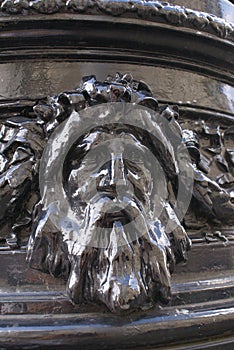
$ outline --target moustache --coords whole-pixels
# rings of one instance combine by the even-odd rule
[[[111,232],[113,238],[113,231],[118,237],[119,245],[124,245],[135,240],[146,233],[147,229],[146,217],[144,209],[141,204],[137,199],[137,198],[131,195],[124,196],[121,198],[113,198],[104,194],[99,194],[93,198],[88,205],[86,209],[85,218],[84,222],[80,230],[80,237],[83,245],[102,248],[106,248],[110,242]],[[112,230],[115,225],[115,231]]]
[[[139,214],[143,212],[143,208],[141,204],[136,197],[128,195],[123,196],[122,198],[118,197],[112,197],[104,195],[99,195],[98,198],[94,198],[91,203],[90,207],[98,213],[99,213],[98,226],[107,227],[113,222],[118,220],[124,224],[127,224],[136,219]]]

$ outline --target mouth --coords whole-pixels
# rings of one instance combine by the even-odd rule
[[[142,216],[144,209],[142,205],[136,197],[131,194],[127,194],[121,197],[114,197],[99,193],[99,194],[92,198],[92,200],[90,203],[90,209],[93,214],[91,216],[96,219],[93,220],[93,225],[100,228],[112,228],[114,223],[118,221],[124,226],[130,223],[134,224],[134,222],[139,216]]]
[[[130,214],[128,210],[124,209],[120,209],[122,210],[118,210],[111,212],[107,213],[105,212],[101,212],[101,217],[96,223],[98,227],[108,227],[106,228],[112,227],[114,222],[118,221],[123,225],[129,224],[129,223],[133,221],[135,217]]]
[[[113,240],[117,246],[123,246],[137,239],[148,231],[147,225],[146,214],[144,208],[140,202],[130,194],[120,198],[111,198],[100,194],[94,198],[87,208],[87,220],[83,222],[83,226],[81,227],[83,238],[87,245],[106,248],[110,244],[110,240]]]

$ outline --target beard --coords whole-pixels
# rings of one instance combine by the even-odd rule
[[[133,196],[123,198],[118,202],[109,197],[100,195],[86,208],[85,219],[79,236],[68,239],[65,232],[56,230],[50,220],[51,208],[44,210],[40,204],[37,208],[35,214],[35,224],[29,241],[27,259],[31,267],[51,274],[56,277],[64,277],[67,281],[67,291],[70,298],[74,303],[92,302],[105,304],[110,310],[119,313],[127,310],[146,309],[151,307],[157,302],[167,302],[170,298],[170,275],[174,267],[175,261],[174,247],[169,240],[162,224],[159,220],[150,220],[139,200]],[[186,246],[187,238],[178,234],[178,241],[183,243],[181,247]]]
[[[67,286],[68,293],[73,303],[80,303],[86,301],[100,302],[105,304],[110,310],[118,313],[127,310],[150,307],[157,301],[165,302],[169,300],[170,294],[170,273],[174,264],[174,257],[171,251],[168,238],[159,220],[149,223],[144,210],[137,198],[133,197],[125,197],[117,201],[104,195],[99,195],[86,209],[85,222],[79,240],[74,241],[70,256],[71,268]]]

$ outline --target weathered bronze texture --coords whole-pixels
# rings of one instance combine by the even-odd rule
[[[232,349],[234,322],[233,300],[234,272],[233,253],[234,161],[233,16],[233,3],[227,0],[201,1],[171,0],[171,4],[158,1],[17,1],[1,0],[0,23],[0,126],[0,259],[2,266],[0,281],[0,343],[2,348],[65,348],[69,347],[126,349],[135,348]],[[68,223],[61,220],[69,210],[67,217],[80,223],[86,218],[85,242],[68,230]],[[179,189],[192,196],[186,214],[182,215],[176,206]],[[54,182],[62,189],[66,203],[61,205],[49,199],[59,199],[52,194]],[[87,188],[94,199],[88,205],[82,191]],[[57,140],[61,144],[55,157],[48,157]],[[133,231],[124,227],[133,227],[137,212],[142,219]],[[82,116],[92,126],[79,133],[83,127]],[[64,126],[69,129],[67,140],[60,136]],[[90,167],[98,153],[95,163],[101,166],[93,172]],[[178,154],[174,151],[178,145],[184,150]],[[101,114],[108,123],[100,125]],[[193,183],[192,191],[188,181],[190,173]],[[169,229],[168,220],[177,225]],[[146,235],[141,237],[144,222]],[[150,210],[157,213],[150,217]],[[156,129],[156,138],[151,136]]]
[[[179,189],[178,173],[179,163],[176,147],[183,145],[181,128],[174,118],[178,118],[178,109],[167,106],[158,107],[158,103],[145,83],[133,79],[130,74],[123,75],[117,74],[116,78],[108,77],[105,82],[98,82],[94,76],[84,78],[79,88],[71,92],[64,93],[34,107],[49,143],[48,154],[52,158],[53,142],[49,136],[59,125],[70,116],[75,120],[69,126],[78,130],[75,139],[69,129],[68,145],[71,137],[73,141],[63,162],[48,167],[48,159],[42,160],[41,166],[49,184],[45,184],[39,211],[29,244],[29,261],[31,266],[56,276],[64,275],[68,280],[68,292],[72,300],[77,303],[84,301],[102,301],[113,311],[120,311],[151,307],[157,299],[165,301],[169,299],[170,287],[170,273],[174,268],[174,263],[186,259],[190,242],[177,216],[175,207],[171,204]],[[60,212],[64,195],[68,197],[69,206],[77,218],[77,227],[68,229],[62,225],[54,226],[49,218],[55,210]],[[56,192],[62,191],[62,199],[59,194],[56,199],[47,199],[49,191]],[[55,183],[59,181],[58,172],[63,167],[62,183],[56,187]],[[78,120],[83,118],[87,124],[83,135],[81,130],[82,121]],[[161,179],[158,167],[164,169],[165,177]],[[191,169],[187,175],[191,181],[191,192],[193,182]],[[51,134],[53,139],[57,143],[60,134]],[[64,122],[61,129],[63,134],[68,125]],[[84,116],[80,114],[81,109],[88,109]],[[133,115],[140,114],[134,125]],[[190,160],[188,153],[185,166],[189,166]],[[231,204],[230,213],[234,212],[234,205]],[[171,185],[173,195],[166,187]],[[64,216],[68,221],[69,209]],[[141,123],[141,118],[146,118],[147,122]],[[142,108],[133,108],[138,103]],[[153,156],[147,157],[147,150]],[[123,110],[123,118],[118,117]],[[182,190],[186,192],[185,183]],[[62,137],[61,143],[66,143]],[[169,228],[169,223],[175,227]],[[57,209],[53,206],[58,203]]]

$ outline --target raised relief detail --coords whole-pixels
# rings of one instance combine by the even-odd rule
[[[72,13],[91,14],[95,15],[102,14],[106,14],[114,16],[128,15],[154,22],[164,22],[172,25],[198,29],[201,31],[212,33],[224,38],[233,39],[233,25],[223,19],[213,15],[197,11],[181,6],[171,4],[167,2],[155,1],[140,1],[116,0],[112,1],[100,0],[70,0],[66,1],[60,0],[31,0],[5,0],[0,1],[1,11],[11,14],[17,14],[28,15],[40,13],[46,14],[63,13]]]
[[[115,78],[108,76],[105,82],[98,82],[94,76],[85,77],[78,88],[41,101],[34,106],[34,114],[2,120],[1,141],[0,205],[6,208],[0,219],[2,238],[12,247],[24,245],[30,231],[27,260],[30,266],[58,277],[64,277],[67,281],[67,292],[73,302],[102,302],[113,312],[149,308],[157,302],[167,302],[170,297],[171,274],[176,263],[186,260],[191,243],[186,232],[196,219],[204,226],[201,216],[214,228],[223,221],[233,223],[234,210],[232,185],[233,181],[233,161],[232,128],[210,130],[204,121],[189,129],[186,123],[178,123],[179,112],[176,106],[159,106],[150,89],[144,82],[134,80],[131,74],[117,74]],[[211,166],[204,152],[211,152],[217,167],[224,169],[225,177],[211,178],[209,170]],[[209,143],[204,145],[204,136],[208,132]],[[188,206],[193,218],[185,217]]]

